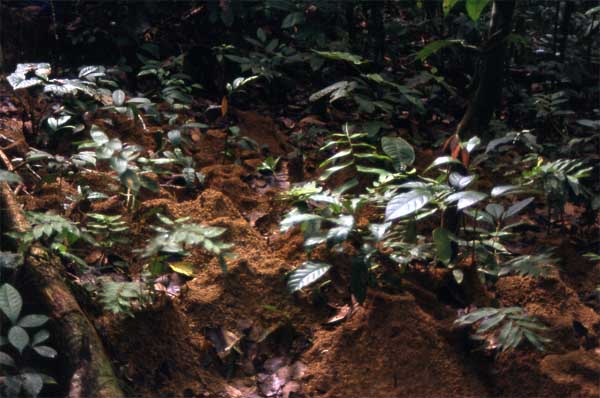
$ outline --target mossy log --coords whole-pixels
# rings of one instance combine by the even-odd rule
[[[60,372],[68,382],[67,393],[68,398],[118,398],[124,396],[98,334],[73,295],[61,274],[62,265],[59,258],[38,246],[34,246],[24,257],[24,272],[34,295],[41,300],[55,324],[57,332],[55,335],[57,348],[64,361]],[[6,183],[0,183],[0,209],[2,230],[25,231],[30,227],[10,188]]]

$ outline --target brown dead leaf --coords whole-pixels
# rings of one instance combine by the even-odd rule
[[[304,127],[312,125],[323,126],[327,124],[316,117],[318,116],[312,115],[308,115],[299,121],[298,125],[301,127]]]

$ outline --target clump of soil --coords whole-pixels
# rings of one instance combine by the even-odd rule
[[[333,330],[319,330],[316,334],[313,347],[304,355],[305,362],[310,364],[308,369],[309,379],[306,389],[310,396],[336,397],[347,396],[389,397],[394,396],[486,396],[490,394],[469,364],[468,359],[449,343],[442,333],[448,329],[448,322],[439,321],[421,308],[410,292],[403,295],[377,295],[361,308],[345,323]]]
[[[600,315],[582,302],[574,290],[566,285],[556,273],[550,277],[539,279],[517,276],[511,276],[500,279],[496,286],[499,299],[503,306],[523,306],[529,314],[537,317],[550,327],[549,334],[553,341],[549,354],[534,352],[518,352],[500,355],[492,370],[504,376],[494,378],[496,392],[501,395],[522,397],[535,395],[546,396],[596,397],[600,394],[598,379],[600,364],[600,351],[598,347],[598,335],[600,331]]]

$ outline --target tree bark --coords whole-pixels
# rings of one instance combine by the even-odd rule
[[[570,26],[571,17],[575,9],[575,3],[572,1],[566,1],[563,13],[563,17],[561,23],[560,32],[561,30],[561,35],[560,50],[559,48],[560,55],[559,55],[561,62],[564,62],[567,45]]]
[[[44,249],[35,245],[25,256],[23,265],[27,280],[31,281],[32,292],[40,298],[60,332],[55,334],[59,354],[67,364],[60,368],[68,382],[68,398],[115,398],[124,397],[117,378],[113,371],[111,363],[105,352],[100,338],[59,273],[62,267],[60,260]],[[2,229],[23,232],[30,228],[9,186],[6,183],[0,183],[0,214]]]
[[[385,48],[385,29],[383,17],[384,7],[384,2],[380,0],[378,1],[371,1],[369,4],[369,16],[368,31],[370,37],[368,41],[372,45],[374,61],[377,66],[381,67],[383,64]]]
[[[478,85],[462,119],[457,128],[457,134],[463,139],[478,135],[485,140],[490,138],[486,130],[493,114],[500,101],[502,92],[506,46],[505,40],[511,31],[512,25],[512,17],[515,5],[515,0],[495,0],[492,7],[492,15],[487,40],[483,47],[483,58],[478,73]]]

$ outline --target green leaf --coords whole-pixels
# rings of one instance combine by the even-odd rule
[[[25,316],[19,320],[18,325],[24,328],[33,328],[41,326],[46,323],[49,319],[46,315],[38,314],[31,314]]]
[[[285,17],[281,25],[282,30],[283,29],[287,29],[303,23],[305,20],[304,13],[302,12],[292,12]]]
[[[357,172],[368,174],[375,174],[381,177],[386,177],[390,175],[391,173],[384,169],[375,167],[369,167],[360,165],[356,165],[356,168]]]
[[[5,353],[0,351],[0,366],[5,366],[14,367],[15,365],[15,363],[12,357],[9,355]]]
[[[385,221],[390,221],[410,215],[415,213],[426,205],[432,198],[431,193],[424,190],[415,189],[415,190],[395,196],[390,201],[386,206],[385,217]]]
[[[461,210],[471,206],[486,198],[487,194],[475,191],[465,191],[463,192],[459,192],[449,195],[444,202],[448,203],[452,203],[458,200],[457,209]]]
[[[335,173],[344,169],[354,164],[354,160],[346,163],[339,165],[334,166],[327,169],[323,172],[319,178],[320,182],[326,180],[330,177]]]
[[[17,174],[4,170],[0,170],[0,182],[15,183],[19,183],[22,181],[20,176]]]
[[[445,264],[447,264],[451,261],[452,253],[451,241],[449,235],[449,231],[444,228],[438,227],[433,232],[433,238],[436,250],[436,255],[438,259]]]
[[[122,185],[130,189],[134,192],[138,191],[140,187],[140,181],[139,177],[133,170],[129,169],[128,169],[119,176]]]
[[[51,347],[43,345],[39,345],[41,346],[36,346],[32,348],[40,355],[40,356],[48,358],[55,358],[57,354],[57,351]]]
[[[323,218],[318,215],[313,214],[301,213],[296,213],[294,214],[290,213],[281,221],[280,226],[283,233],[295,225],[309,221],[319,220]]]
[[[497,197],[505,194],[518,192],[521,188],[519,186],[511,185],[503,185],[501,186],[497,186],[492,189],[491,194],[492,197]]]
[[[41,391],[43,387],[43,380],[40,374],[36,373],[21,373],[22,383],[22,388],[27,392],[29,396],[33,397],[37,397]]]
[[[500,220],[503,218],[504,212],[504,207],[499,204],[495,204],[491,203],[493,204],[488,204],[485,209],[488,214],[491,215],[494,220]]]
[[[448,180],[449,184],[458,190],[461,190],[465,188],[469,185],[475,180],[475,176],[464,176],[457,172],[452,172],[450,175]]]
[[[462,316],[456,319],[455,323],[459,325],[469,325],[477,322],[484,318],[497,314],[499,310],[495,308],[481,308],[476,310]]]
[[[300,267],[296,269],[289,275],[288,287],[292,293],[303,288],[304,287],[309,285],[321,278],[328,272],[331,267],[329,264],[321,262],[309,261],[303,263]]]
[[[448,15],[448,14],[458,2],[460,0],[443,0],[443,10],[444,16]]]
[[[312,94],[309,98],[309,102],[314,102],[326,97],[335,92],[347,92],[350,86],[351,88],[352,82],[343,80],[345,81],[340,81],[330,85]]]
[[[22,262],[22,256],[17,253],[6,252],[0,251],[0,269],[5,268],[10,269],[14,269],[18,267]]]
[[[6,283],[0,287],[0,308],[5,315],[10,319],[13,324],[16,323],[22,308],[22,299],[20,293],[10,284]]]
[[[424,172],[425,173],[434,167],[437,167],[448,164],[461,164],[461,162],[456,159],[455,159],[450,156],[443,156],[435,159],[430,166],[427,167]]]
[[[487,5],[490,1],[491,0],[466,0],[466,7],[467,13],[469,16],[473,21],[477,21],[479,18],[483,10]]]
[[[95,125],[92,125],[91,129],[90,134],[94,142],[98,145],[103,145],[109,142],[109,139],[107,135],[99,129],[99,127]]]
[[[313,50],[313,52],[327,59],[339,61],[349,62],[355,65],[361,65],[369,62],[357,55],[346,52],[334,51],[319,51]]]
[[[13,326],[8,333],[8,339],[12,346],[14,347],[21,353],[26,346],[28,345],[29,341],[29,336],[27,332],[22,327],[18,326]]]
[[[351,154],[352,153],[352,149],[346,149],[348,150],[343,150],[334,154],[334,155],[330,157],[321,163],[319,166],[321,168],[325,167],[330,164],[337,159],[339,159],[347,156]]]
[[[404,170],[406,166],[412,165],[415,159],[415,153],[413,147],[406,141],[400,137],[384,137],[381,139],[382,151],[392,159],[395,170],[400,171]]]
[[[416,58],[423,61],[433,54],[444,48],[461,43],[461,40],[437,40],[430,43],[416,53]]]
[[[517,214],[518,213],[533,201],[534,200],[533,196],[528,198],[520,201],[514,204],[507,209],[504,215],[505,218],[507,218]]]
[[[452,274],[456,282],[456,283],[460,285],[463,281],[464,277],[464,274],[462,270],[460,269],[453,269],[452,272]]]
[[[258,28],[257,31],[257,37],[260,41],[260,42],[264,43],[266,40],[267,39],[265,31],[261,28]]]
[[[113,105],[119,107],[123,105],[125,101],[125,93],[121,90],[116,90],[112,93],[112,97]]]
[[[45,341],[50,337],[50,333],[46,329],[42,329],[37,332],[33,337],[31,343],[34,346],[41,343]]]

